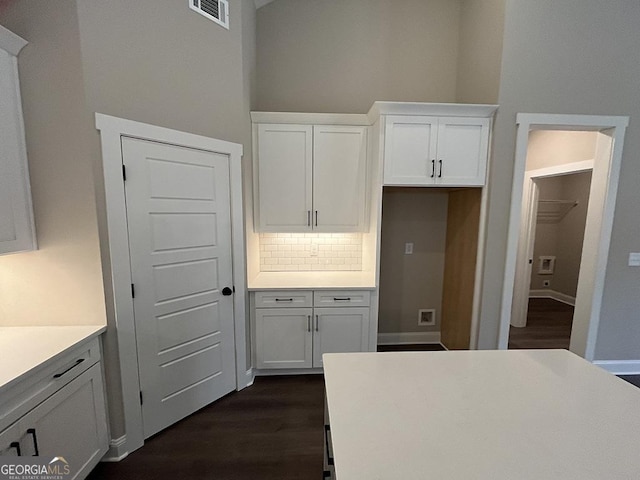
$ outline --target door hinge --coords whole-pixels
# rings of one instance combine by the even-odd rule
[[[133,282],[131,285],[131,294],[132,298],[135,298],[135,288]]]
[[[126,179],[126,168],[124,164],[122,166],[122,171],[123,181],[126,181],[127,177]]]
[[[143,405],[143,394],[141,390],[139,393],[140,401],[140,405]]]

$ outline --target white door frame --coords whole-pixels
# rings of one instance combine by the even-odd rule
[[[628,117],[615,116],[545,114],[518,113],[517,118],[517,134],[506,258],[501,307],[498,348],[505,350],[508,346],[509,330],[513,299],[518,247],[522,217],[522,206],[527,150],[530,130],[561,130],[600,131],[611,130],[612,144],[608,162],[594,162],[591,193],[596,189],[600,194],[590,200],[595,202],[588,215],[585,237],[591,237],[593,241],[585,241],[585,247],[590,253],[583,252],[581,270],[591,278],[589,282],[579,281],[577,296],[582,295],[589,300],[583,303],[584,315],[589,321],[583,328],[573,327],[570,350],[589,360],[593,360],[598,328],[617,192],[625,131],[628,124]],[[576,318],[580,314],[576,307]]]
[[[123,136],[214,152],[229,156],[233,282],[235,288],[234,301],[234,323],[236,367],[236,387],[238,391],[252,383],[250,366],[246,362],[245,302],[246,282],[242,188],[241,158],[243,153],[242,145],[96,113],[96,128],[100,131],[101,139],[111,274],[115,315],[115,325],[108,325],[108,331],[115,328],[124,413],[125,437],[116,440],[121,458],[144,444],[144,437],[139,393],[140,389],[133,305],[130,286],[132,282],[130,259],[125,190],[123,179],[121,137]],[[111,359],[110,366],[114,368],[116,359]]]
[[[514,282],[513,301],[510,322],[512,326],[521,327],[526,326],[531,274],[533,265],[528,262],[533,256],[536,228],[536,221],[538,208],[539,188],[535,180],[543,178],[549,178],[561,175],[589,171],[593,169],[594,160],[585,160],[587,161],[569,163],[535,170],[525,171],[525,177],[523,185],[522,212],[522,220],[519,234],[515,277]]]

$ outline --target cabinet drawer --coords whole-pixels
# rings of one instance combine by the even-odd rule
[[[292,290],[290,291],[261,291],[255,292],[255,308],[265,308],[312,307],[312,291],[300,291]]]
[[[100,360],[100,353],[99,340],[95,338],[90,341],[79,346],[49,365],[27,377],[6,392],[6,396],[2,400],[0,407],[0,428],[9,425],[85,371]]]
[[[314,307],[341,306],[361,306],[370,307],[370,291],[341,290],[330,290],[325,291],[314,291]]]

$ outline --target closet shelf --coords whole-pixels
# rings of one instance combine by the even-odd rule
[[[569,211],[578,205],[578,201],[570,200],[538,200],[538,208],[537,219],[538,223],[559,223]]]

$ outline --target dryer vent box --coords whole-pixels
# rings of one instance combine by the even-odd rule
[[[418,313],[418,326],[436,326],[436,313],[435,309],[420,309]]]

